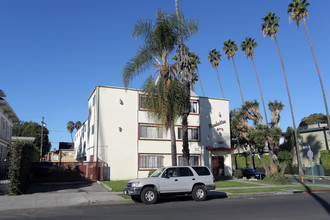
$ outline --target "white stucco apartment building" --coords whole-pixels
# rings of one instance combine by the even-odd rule
[[[97,155],[99,160],[105,162],[110,168],[110,180],[123,180],[144,177],[148,175],[149,171],[159,167],[171,165],[171,149],[170,134],[150,117],[143,101],[145,97],[140,90],[103,86],[96,86],[88,100],[88,118],[80,129],[75,133],[75,155],[78,160],[90,162],[97,160]],[[232,173],[232,163],[230,143],[229,104],[229,100],[224,99],[201,97],[192,92],[191,101],[191,111],[188,118],[189,132],[190,163],[193,165],[205,165],[212,169],[214,174],[217,176],[225,175],[229,177]],[[175,128],[177,142],[178,164],[182,164],[182,138],[181,119],[177,120]]]
[[[12,131],[13,123],[15,122],[19,122],[19,119],[14,111],[9,104],[9,103],[3,98],[7,96],[5,94],[1,89],[0,91],[0,162],[4,162],[4,161],[7,157],[8,156],[9,146],[12,142]]]

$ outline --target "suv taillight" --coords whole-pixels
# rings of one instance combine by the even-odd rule
[[[215,183],[215,178],[213,176],[213,183]]]

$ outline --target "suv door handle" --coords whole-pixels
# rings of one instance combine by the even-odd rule
[[[178,179],[175,179],[175,181],[178,181]]]
[[[194,178],[191,180],[195,180],[195,178]]]

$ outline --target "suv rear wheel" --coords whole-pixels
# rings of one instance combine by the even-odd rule
[[[151,187],[147,187],[143,189],[141,195],[141,201],[146,204],[155,204],[157,202],[158,196],[158,195],[155,189]]]
[[[194,187],[192,191],[192,198],[196,201],[204,201],[206,199],[207,195],[207,191],[204,186],[200,185],[198,185]]]

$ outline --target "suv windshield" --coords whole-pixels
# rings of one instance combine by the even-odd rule
[[[162,173],[165,168],[159,168],[149,177],[159,177],[161,173]]]

